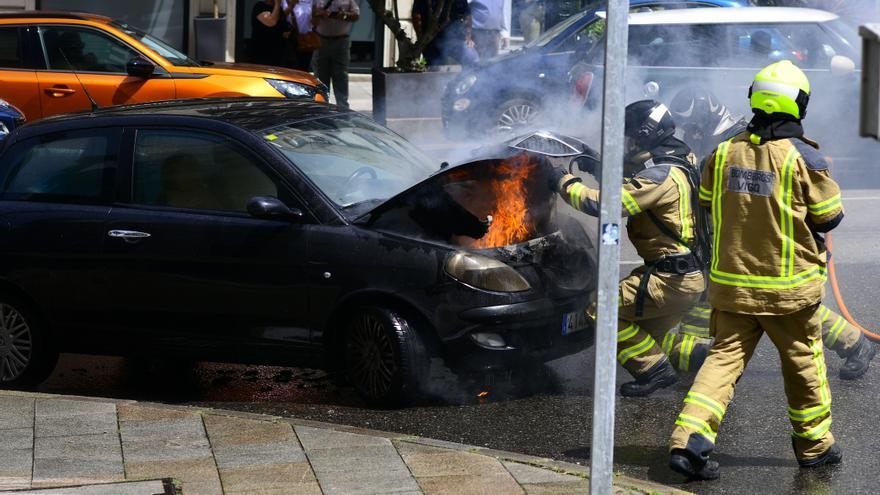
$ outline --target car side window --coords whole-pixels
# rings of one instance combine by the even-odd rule
[[[271,196],[279,198],[291,207],[295,207],[290,198],[278,196],[284,191],[278,180],[264,170],[252,155],[235,142],[227,138],[212,134],[174,129],[152,130],[138,130],[133,165],[134,191],[133,201],[137,204],[203,210],[246,212],[247,201],[256,196]]]
[[[48,64],[50,70],[73,70],[88,72],[127,73],[126,65],[132,58],[140,57],[140,54],[120,41],[108,35],[95,30],[66,26],[47,26],[40,29]]]
[[[755,67],[763,67],[770,63],[784,59],[793,60],[800,68],[828,68],[832,57],[839,54],[826,34],[817,24],[805,24],[787,23],[770,26],[764,25],[744,25],[732,26],[735,51],[730,61],[730,66]]]
[[[7,68],[18,69],[25,68],[23,49],[19,33],[18,27],[5,27],[0,29],[0,69]]]
[[[723,46],[721,34],[715,25],[635,25],[630,27],[628,51],[629,64],[635,66],[666,67],[700,67],[715,66],[719,53],[719,46]]]
[[[99,203],[112,201],[119,154],[120,129],[109,128],[63,132],[31,138],[15,144],[4,157],[5,164],[0,171],[2,179],[2,199],[56,202]]]

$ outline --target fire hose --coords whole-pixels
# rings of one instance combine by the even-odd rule
[[[847,308],[844,301],[837,281],[834,259],[832,256],[829,261],[829,272],[831,284],[836,303],[843,317],[851,324],[863,333],[866,337],[875,342],[880,342],[880,334],[875,333],[866,329],[862,326],[852,317]],[[829,253],[832,249],[832,236],[829,232],[826,236],[825,240]]]

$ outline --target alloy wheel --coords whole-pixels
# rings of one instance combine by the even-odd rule
[[[356,387],[373,398],[381,398],[387,395],[392,389],[398,370],[395,358],[394,346],[388,331],[382,321],[371,313],[364,313],[355,320],[350,328],[347,344],[347,360],[349,364],[349,378]]]
[[[13,307],[7,304],[0,303],[0,382],[8,382],[19,378],[31,362],[33,345],[31,330],[22,313]]]
[[[538,108],[527,102],[519,102],[505,108],[499,117],[496,123],[496,131],[500,134],[505,134],[529,125],[535,121],[538,115]]]

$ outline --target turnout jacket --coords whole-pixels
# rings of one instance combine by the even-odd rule
[[[766,315],[789,314],[822,301],[827,260],[826,250],[819,233],[829,231],[841,221],[843,214],[839,185],[829,175],[829,162],[814,143],[804,138],[775,139],[761,144],[752,143],[749,132],[744,132],[721,144],[707,158],[703,167],[699,195],[701,205],[711,208],[714,234],[713,253],[710,271],[710,302],[714,308],[735,313]]]
[[[649,166],[624,183],[622,190],[623,216],[628,217],[626,228],[628,236],[639,255],[648,264],[670,255],[685,254],[691,252],[688,247],[662,232],[645,212],[651,211],[655,217],[689,245],[695,240],[695,216],[692,210],[691,189],[685,172],[673,165],[657,164],[650,160]],[[576,209],[593,216],[599,216],[599,190],[591,188],[578,181],[559,191],[563,199]],[[654,276],[662,278],[676,289],[684,293],[698,293],[704,290],[705,284],[702,272],[695,272],[682,276],[669,273],[654,272]],[[575,176],[569,174],[560,179],[560,187]],[[645,267],[634,269],[633,274],[644,272]],[[659,162],[663,158],[653,158]]]

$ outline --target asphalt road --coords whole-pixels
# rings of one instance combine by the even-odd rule
[[[117,358],[65,355],[54,375],[40,389],[47,392],[135,398],[284,415],[406,433],[583,463],[589,460],[591,410],[592,350],[551,363],[552,380],[539,395],[524,396],[510,392],[504,380],[491,384],[474,383],[449,391],[450,398],[465,404],[436,403],[400,410],[374,410],[366,408],[350,389],[337,387],[320,370],[200,363],[194,367],[145,370],[143,366]],[[833,354],[826,355],[833,396],[834,433],[845,452],[842,465],[810,471],[798,469],[790,445],[790,433],[778,356],[765,337],[737,387],[737,393],[719,433],[716,454],[723,468],[720,481],[687,483],[666,468],[668,436],[692,377],[684,377],[679,385],[643,399],[617,398],[615,463],[619,472],[683,488],[701,494],[852,494],[880,492],[880,437],[876,428],[880,399],[880,358],[863,378],[852,383],[839,380],[837,373],[842,360]],[[845,190],[846,219],[834,237],[838,273],[850,311],[867,325],[880,327],[880,315],[875,288],[880,276],[880,230],[875,226],[880,203],[880,190]],[[628,381],[627,373],[619,368],[618,382]],[[488,397],[476,398],[477,391],[489,391]],[[834,305],[829,293],[826,303]],[[625,252],[623,260],[633,258]]]

